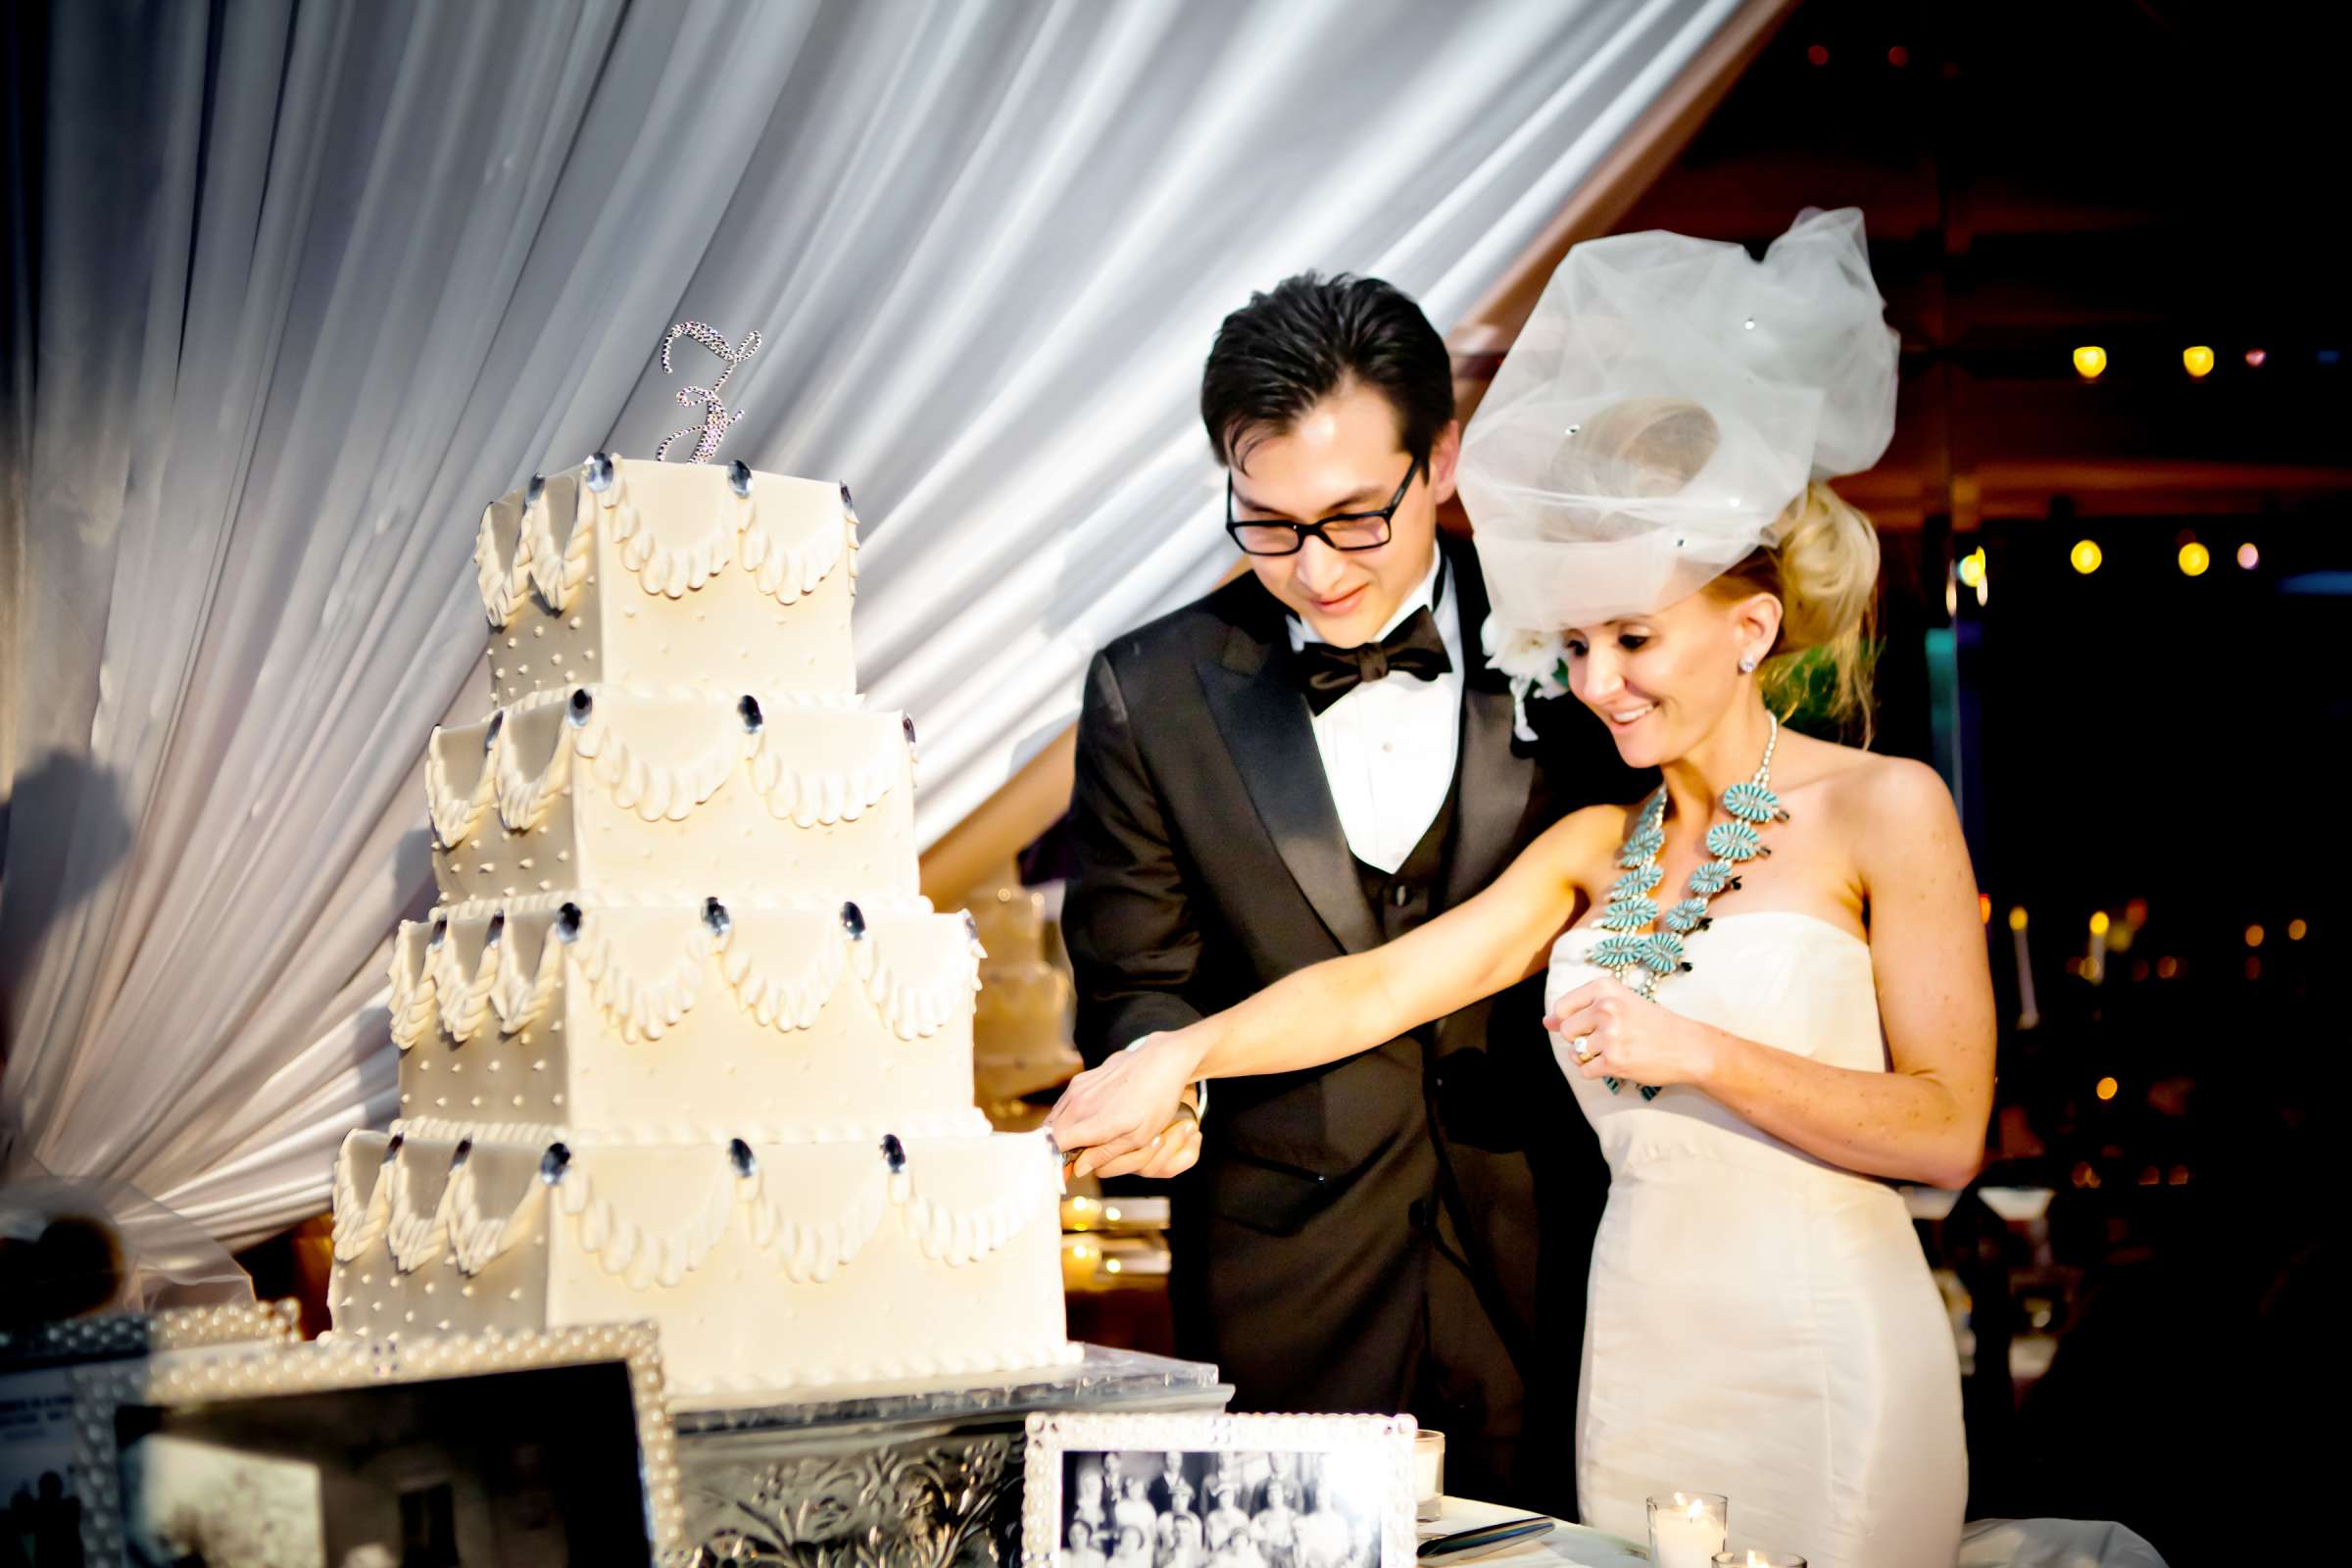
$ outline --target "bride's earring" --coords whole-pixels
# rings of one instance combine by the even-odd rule
[[[1757,665],[1757,662],[1753,656],[1741,657],[1738,666],[1740,674],[1745,675],[1753,673]]]

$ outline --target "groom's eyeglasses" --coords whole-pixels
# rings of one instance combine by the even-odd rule
[[[1422,465],[1417,459],[1410,466],[1387,506],[1377,511],[1338,514],[1310,523],[1235,518],[1232,480],[1228,472],[1226,530],[1244,552],[1253,556],[1285,556],[1298,553],[1311,535],[1336,551],[1363,551],[1377,548],[1389,542],[1394,512],[1399,507]]]

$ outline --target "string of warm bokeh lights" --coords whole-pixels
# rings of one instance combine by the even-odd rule
[[[1945,586],[1945,614],[1956,616],[1962,592],[1970,592],[1979,608],[1988,604],[1990,571],[1986,549],[1981,545],[1954,560]],[[2175,563],[2182,575],[2193,578],[2204,576],[2214,564],[2213,549],[2186,529],[2176,537]],[[2087,577],[2099,571],[2108,562],[2108,552],[2095,537],[2079,537],[2068,550],[2068,561],[2075,572]],[[2249,539],[2237,544],[2231,558],[2241,570],[2254,571],[2263,561],[2259,546]]]
[[[2204,575],[2212,566],[2214,560],[2212,549],[2185,530],[2177,540],[2176,564],[2182,574],[2192,578]],[[2096,539],[2087,536],[2076,540],[2067,557],[2077,574],[2087,576],[2097,572],[2106,562],[2106,552]],[[2259,547],[2250,539],[2236,546],[2232,559],[2241,570],[2252,571],[2259,566],[2262,559]],[[1965,570],[1959,575],[1963,584],[1975,581]],[[1981,564],[1977,568],[1980,578],[1984,569]],[[1984,603],[1984,597],[1980,591],[1979,602]]]
[[[2071,350],[2072,366],[2083,382],[2097,382],[2110,368],[2111,358],[2108,350],[2102,345],[2084,344]],[[2213,373],[2223,361],[2211,345],[2195,344],[2181,349],[2180,360],[2182,368],[2191,380],[2201,380]],[[2240,356],[2246,368],[2253,371],[2263,368],[2274,356],[2262,346],[2243,349]],[[2333,368],[2341,363],[2341,350],[2330,347],[2320,347],[2310,350],[2312,364],[2321,368]]]
[[[1963,591],[1971,593],[1980,608],[1988,603],[1989,573],[1985,551],[1981,546],[1954,561],[1945,587],[1945,611],[1956,615]],[[2175,563],[2183,575],[2194,579],[2206,574],[2215,563],[2214,548],[2185,530],[2176,538]],[[2110,353],[2103,345],[2085,344],[2071,350],[2072,366],[2084,384],[2098,381],[2111,368]],[[2096,538],[2084,536],[2075,540],[2068,552],[2068,561],[2078,575],[2092,576],[2108,562],[2107,551]],[[2221,366],[2221,356],[2212,345],[2194,344],[2181,349],[2181,366],[2190,380],[2205,380]],[[2253,572],[2260,565],[2263,554],[2255,542],[2246,539],[2236,545],[2231,557],[2240,569]],[[2262,368],[2275,358],[2269,349],[2252,346],[2241,351],[2242,362],[2249,370]],[[2328,368],[2341,363],[2340,351],[2330,347],[2311,350],[2311,363]]]

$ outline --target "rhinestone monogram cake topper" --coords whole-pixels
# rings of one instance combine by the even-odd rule
[[[729,428],[743,415],[741,410],[730,411],[717,396],[733,373],[761,344],[761,335],[756,330],[747,334],[740,347],[731,349],[726,339],[705,323],[688,319],[671,325],[662,343],[661,358],[664,373],[673,373],[671,347],[680,337],[688,337],[712,352],[725,366],[718,378],[709,388],[690,386],[679,389],[677,403],[692,410],[699,402],[703,410],[702,421],[665,437],[655,450],[656,461],[664,461],[669,447],[684,436],[697,435],[692,462],[710,462]]]

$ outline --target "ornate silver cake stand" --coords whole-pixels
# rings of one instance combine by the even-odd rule
[[[955,1386],[911,1384],[808,1390],[780,1402],[672,1402],[688,1546],[668,1559],[665,1568],[707,1568],[742,1564],[765,1568],[988,1568],[1019,1562],[1024,1420],[1031,1411],[1223,1410],[1233,1392],[1210,1365],[1088,1345],[1079,1363]]]

